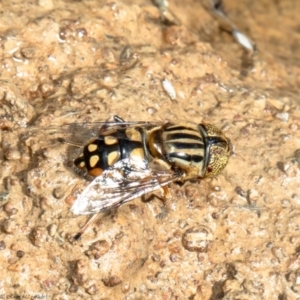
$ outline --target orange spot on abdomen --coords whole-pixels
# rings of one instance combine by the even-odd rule
[[[103,169],[99,168],[92,168],[94,169],[90,169],[88,172],[89,175],[92,176],[96,177],[101,175],[103,173]]]

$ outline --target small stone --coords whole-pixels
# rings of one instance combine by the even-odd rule
[[[65,194],[63,189],[60,187],[58,187],[53,190],[53,195],[56,199],[60,199],[64,197]]]
[[[98,289],[96,285],[97,284],[91,284],[90,286],[86,288],[86,292],[91,295],[96,295],[98,293]]]
[[[122,288],[122,292],[126,293],[127,292],[129,291],[130,287],[130,286],[129,282],[125,282],[124,284],[123,282]]]
[[[176,262],[180,260],[177,254],[173,253],[174,254],[171,254],[169,258],[171,262]]]
[[[160,255],[156,254],[153,254],[151,258],[152,258],[152,261],[157,262],[159,262],[161,258]]]
[[[36,48],[34,47],[22,47],[20,51],[24,58],[31,59],[35,57],[36,55]]]
[[[211,214],[212,218],[216,220],[220,218],[220,214],[216,212],[215,212]]]
[[[250,203],[251,204],[255,203],[256,202],[257,202],[259,194],[257,190],[253,189],[250,189],[248,192],[248,200]]]
[[[120,55],[120,61],[123,62],[124,62],[130,59],[132,53],[132,49],[130,45],[126,45],[122,50],[122,51]]]
[[[279,112],[281,113],[277,113],[275,116],[275,117],[283,122],[288,122],[289,118],[289,113],[285,112]]]
[[[287,134],[282,134],[281,133],[280,138],[282,142],[286,142],[291,139],[291,136]]]
[[[72,279],[75,285],[77,285],[82,286],[89,278],[89,265],[87,260],[81,259],[76,261],[76,264],[74,272],[72,276]]]
[[[118,285],[122,282],[120,278],[117,276],[112,276],[104,278],[102,280],[105,286],[110,287],[112,287]]]
[[[77,30],[76,28],[76,33],[79,38],[83,38],[83,37],[87,36],[87,30],[84,28],[78,28]]]
[[[12,148],[10,148],[5,151],[5,156],[7,160],[19,160],[21,158],[21,154],[19,150]]]
[[[207,250],[210,244],[213,239],[213,235],[209,227],[203,226],[197,226],[199,227],[194,227],[189,229],[183,234],[182,241],[183,247],[187,250],[193,252],[207,252]]]
[[[291,205],[290,201],[288,199],[285,199],[281,200],[281,207],[284,208],[289,208]]]
[[[241,188],[243,187],[238,186],[235,188],[235,192],[240,196],[244,198],[248,197],[247,196],[247,192],[246,191]]]
[[[148,106],[147,111],[150,115],[154,115],[157,111],[157,109],[153,107],[149,107]]]
[[[182,219],[181,218],[178,222],[179,227],[182,229],[184,229],[188,224],[186,220]]]
[[[52,237],[56,234],[58,226],[55,224],[51,224],[47,227],[49,235]]]
[[[25,252],[21,250],[18,250],[16,254],[18,256],[16,257],[22,258],[25,254]]]
[[[14,272],[21,273],[23,266],[24,265],[18,262],[16,262],[11,264],[6,268],[10,271]]]
[[[285,252],[283,248],[279,247],[273,247],[272,250],[273,255],[278,259],[281,260],[279,259],[284,259],[286,256],[284,252]]]
[[[3,191],[4,192],[0,192],[0,207],[1,207],[3,206],[7,203],[8,199],[9,192]]]
[[[3,224],[3,228],[2,226],[4,232],[9,234],[13,234],[16,230],[17,228],[17,224],[14,220],[8,219],[9,220],[5,220]]]
[[[292,131],[298,131],[298,127],[299,128],[297,124],[292,123],[289,127]]]
[[[288,282],[290,282],[292,284],[291,289],[296,293],[300,293],[300,269],[296,269],[298,270],[293,271],[286,276]]]
[[[109,243],[105,240],[99,240],[91,245],[89,251],[88,249],[87,254],[88,256],[92,256],[95,258],[93,259],[98,259],[102,256],[109,251],[110,247]]]
[[[167,94],[170,98],[172,100],[176,100],[176,92],[174,87],[170,81],[166,78],[163,81],[162,79],[162,84],[163,88]]]
[[[72,284],[69,288],[69,292],[72,293],[76,293],[78,290],[78,286],[74,284]]]
[[[20,162],[26,164],[28,164],[30,161],[30,156],[26,153],[22,155],[21,154]]]
[[[48,95],[53,92],[54,88],[54,87],[52,83],[44,83],[40,85],[40,89],[43,95]]]
[[[18,210],[19,209],[17,209],[9,202],[4,205],[4,211],[8,214],[6,215],[11,216],[17,214]]]
[[[34,228],[31,234],[31,240],[35,246],[40,247],[47,241],[47,237],[48,235],[46,229],[47,228],[41,227],[38,227]]]

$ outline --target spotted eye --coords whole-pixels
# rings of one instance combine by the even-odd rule
[[[207,168],[207,172],[205,173],[209,174],[213,172],[213,168],[209,166]]]
[[[225,167],[228,161],[231,151],[231,142],[219,129],[214,126],[210,124],[205,124],[204,129],[205,127],[207,138],[208,152],[208,162],[205,175],[204,177],[213,177],[220,173]]]

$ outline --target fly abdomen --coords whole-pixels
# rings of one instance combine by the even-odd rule
[[[95,177],[101,175],[103,171],[114,165],[118,161],[126,158],[137,159],[144,159],[145,153],[140,133],[138,133],[140,136],[139,141],[137,133],[134,137],[137,140],[131,140],[126,131],[119,131],[118,134],[105,136],[99,136],[99,138],[92,140],[88,144],[84,146],[83,151],[79,156],[74,162],[75,166],[81,169],[86,169],[89,175]]]

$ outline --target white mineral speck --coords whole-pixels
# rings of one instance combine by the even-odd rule
[[[254,51],[254,47],[253,44],[247,36],[239,31],[240,30],[233,30],[232,34],[235,39],[236,39],[238,43],[247,49],[251,51]]]
[[[165,91],[171,99],[171,100],[175,100],[176,98],[176,92],[172,84],[169,80],[165,78],[162,82],[163,87]]]

